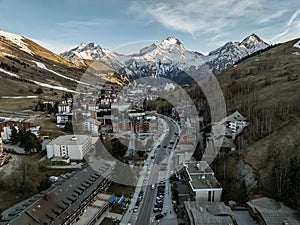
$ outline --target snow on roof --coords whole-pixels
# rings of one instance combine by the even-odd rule
[[[6,38],[8,40],[20,47],[20,49],[32,55],[33,55],[32,51],[28,48],[27,44],[23,41],[24,37],[21,36],[16,34],[10,33],[0,29],[0,36],[2,36]]]

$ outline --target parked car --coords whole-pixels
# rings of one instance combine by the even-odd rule
[[[162,210],[162,208],[154,208],[153,211],[155,213],[163,211]]]
[[[163,214],[159,214],[155,216],[155,219],[158,220],[164,217],[164,215]]]

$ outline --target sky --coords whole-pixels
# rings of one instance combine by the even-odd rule
[[[300,37],[300,0],[286,0],[282,1],[276,0],[168,0],[164,1],[154,0],[50,0],[46,1],[36,0],[0,0],[0,28],[6,31],[19,34],[33,40],[56,53],[60,53],[78,45],[82,43],[94,42],[102,47],[129,54],[155,42],[158,42],[170,36],[175,37],[181,41],[185,48],[206,54],[229,41],[241,41],[250,34],[254,33],[267,42],[273,44],[286,41]]]

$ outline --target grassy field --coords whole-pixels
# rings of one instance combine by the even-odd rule
[[[41,136],[49,136],[53,138],[55,138],[61,135],[71,134],[69,133],[71,132],[67,132],[62,128],[57,128],[56,125],[56,119],[53,115],[52,117],[43,117],[36,122],[41,126]]]

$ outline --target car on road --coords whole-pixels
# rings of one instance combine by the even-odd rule
[[[155,188],[155,184],[152,184],[151,186],[151,190],[154,190]]]
[[[138,202],[142,201],[143,196],[139,196],[137,201],[140,201]]]
[[[133,212],[137,212],[138,210],[138,206],[135,206],[133,210]]]
[[[158,204],[162,204],[163,202],[163,200],[156,200],[157,205]]]
[[[153,211],[155,213],[163,211],[162,210],[162,208],[154,208]]]
[[[164,198],[159,196],[158,196],[157,195],[156,200],[162,200]]]
[[[155,216],[155,219],[158,220],[164,217],[164,215],[163,214],[159,214]]]

